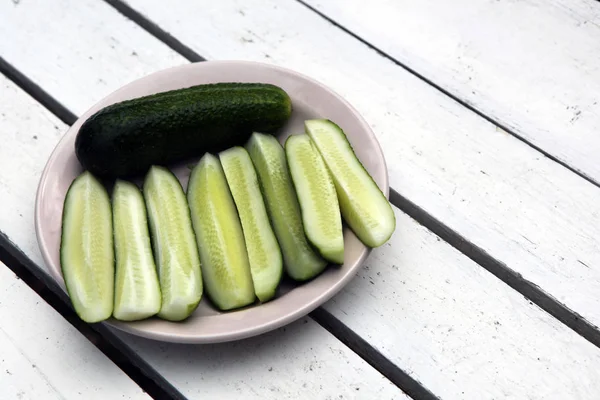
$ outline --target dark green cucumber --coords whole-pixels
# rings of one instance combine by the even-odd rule
[[[102,185],[93,175],[86,171],[74,180],[67,193],[64,204],[60,253],[61,267],[66,288],[75,311],[82,320],[89,323],[100,322],[110,317],[113,310],[114,282],[114,258],[112,216],[110,201],[108,194]]]
[[[273,134],[287,121],[291,113],[291,100],[285,91],[275,85],[256,83],[216,83],[165,92],[121,102],[105,107],[87,119],[81,127],[76,137],[75,152],[83,167],[96,175],[108,178],[130,177],[145,173],[152,165],[166,165],[202,155],[207,152],[216,153],[236,145],[243,145],[254,130]]]

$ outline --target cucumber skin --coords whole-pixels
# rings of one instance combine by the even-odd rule
[[[350,205],[338,194],[338,198],[340,207],[344,221],[348,224],[357,237],[367,246],[372,248],[376,248],[382,245],[390,239],[394,232],[396,227],[396,220],[395,215],[389,202],[377,184],[357,156],[352,146],[342,128],[334,122],[328,119],[322,119],[314,121],[323,122],[332,125],[332,127],[339,131],[342,136],[347,143],[349,148],[360,167],[371,181],[382,197],[387,203],[389,207],[389,217],[393,220],[393,225],[391,231],[384,240],[378,241],[373,241],[368,237],[362,234],[361,229],[355,224],[356,223],[345,216],[349,214]],[[335,177],[332,172],[331,175],[337,192],[339,189]],[[306,128],[306,132],[311,138],[316,145],[316,142],[308,132],[308,128]],[[323,154],[323,159],[327,165],[326,157]]]
[[[114,104],[101,109],[85,121],[78,132],[75,143],[75,153],[82,166],[97,176],[110,179],[133,177],[144,173],[153,165],[167,165],[209,152],[216,153],[236,145],[243,145],[254,130],[272,134],[287,121],[291,114],[292,107],[291,100],[285,91],[274,85],[258,83],[216,83],[159,93]]]
[[[254,133],[252,138],[248,141],[245,147],[250,155],[255,168],[271,224],[278,240],[283,257],[284,266],[288,276],[297,281],[307,281],[321,274],[326,268],[328,263],[313,248],[305,236],[300,207],[292,180],[289,172],[284,149],[276,138],[259,133]],[[257,165],[257,160],[253,157],[254,135],[268,139],[277,151],[275,162],[279,164],[278,171],[283,175],[274,178],[283,181],[285,195],[291,204],[291,210],[293,214],[284,221],[277,217],[277,212],[280,208],[274,198],[270,196],[265,184],[265,178],[272,178],[272,176],[261,176],[260,169]],[[293,225],[300,226],[296,236],[290,235],[290,230]]]
[[[64,268],[65,263],[64,258],[64,248],[63,244],[65,240],[65,236],[64,229],[66,216],[68,211],[65,209],[62,216],[61,223],[61,234],[60,257],[61,271],[65,285],[65,287],[70,299],[72,299],[72,292],[68,283]],[[88,323],[94,323],[103,321],[111,317],[113,310],[113,306],[110,310],[110,314],[108,313],[103,318],[97,319],[89,319],[84,317],[76,305],[71,301],[76,314],[84,321]],[[85,174],[89,174],[89,172],[85,171],[75,179],[71,183],[67,191],[65,198],[65,205],[70,193],[78,179],[82,178]],[[112,242],[111,247],[113,250],[113,276],[114,274],[114,241],[111,234],[110,238]],[[114,284],[113,287],[113,293],[111,297],[111,303],[113,302],[114,292]],[[106,191],[106,196],[109,202],[109,208],[110,206],[110,199]],[[110,210],[111,216],[111,231],[112,229],[112,209]],[[93,175],[92,178],[96,179]]]

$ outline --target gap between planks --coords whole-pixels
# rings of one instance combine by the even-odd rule
[[[123,2],[119,0],[103,0],[117,10],[120,13],[134,22],[152,35],[157,38],[173,50],[191,62],[197,62],[206,61],[206,59],[184,44],[166,31],[160,28],[157,24],[146,18],[140,13]]]
[[[132,350],[127,346],[103,324],[95,324],[91,325],[84,322],[79,318],[69,304],[68,297],[54,280],[48,276],[28,257],[15,246],[4,234],[0,232],[0,261],[6,265],[16,276],[24,282],[76,329],[113,362],[149,395],[155,399],[187,400],[182,394]]]
[[[561,160],[526,138],[504,124],[486,114],[468,102],[437,84],[414,69],[398,60],[386,52],[350,30],[327,15],[302,0],[294,0],[330,23],[377,53],[426,83],[453,100],[482,118],[501,129],[542,154],[549,159],[555,162],[594,185],[600,188],[600,183],[595,180],[590,176]],[[104,0],[111,3],[115,0]]]
[[[390,199],[391,203],[448,243],[536,305],[600,349],[600,332],[597,327],[590,323],[577,313],[560,303],[553,297],[545,293],[535,284],[523,278],[521,274],[513,271],[479,247],[467,240],[454,230],[431,215],[390,187]],[[296,0],[304,6],[344,32],[384,57],[484,119],[510,134],[550,159],[594,185],[600,187],[600,185],[589,177],[540,148],[430,80],[357,35],[302,0]],[[127,4],[120,0],[104,0],[118,11],[187,59],[192,62],[207,60],[191,49]]]
[[[181,393],[105,326],[101,324],[89,325],[81,321],[69,304],[69,299],[56,282],[49,277],[28,257],[15,246],[4,234],[0,231],[0,260],[89,340],[117,365],[146,392],[156,399],[170,398],[175,400],[186,399]],[[381,353],[324,309],[320,308],[309,314],[314,320],[409,396],[416,400],[434,400],[439,399],[417,381],[395,365]],[[68,125],[72,125],[77,118],[73,113],[0,56],[0,73],[4,75]],[[192,56],[196,60],[204,60],[200,55]],[[149,20],[146,26],[155,26]]]
[[[420,382],[416,380],[403,370],[398,367],[364,339],[353,331],[347,326],[324,308],[320,307],[313,311],[310,315],[316,322],[328,331],[388,379],[399,387],[408,395],[416,400],[438,400],[439,398],[430,391]]]
[[[77,119],[76,115],[74,114],[46,92],[0,56],[0,72],[13,82],[46,108],[54,114],[67,125],[72,125]]]
[[[157,399],[168,398],[178,400],[186,400],[184,396],[142,359],[130,349],[107,328],[101,324],[89,325],[80,320],[70,305],[67,296],[53,279],[49,277],[30,259],[13,244],[4,234],[0,232],[0,260],[44,300],[104,354],[122,370],[148,394]],[[0,56],[0,72],[68,125],[72,125],[77,118],[74,114]]]
[[[433,217],[417,205],[400,194],[390,187],[390,202],[436,235],[482,267],[510,287],[521,294],[530,301],[590,342],[600,349],[600,330],[581,316],[541,290],[538,286],[527,280],[520,274],[508,268],[505,264],[494,258],[485,251]]]
[[[534,284],[522,278],[520,274],[513,272],[502,263],[492,257],[480,248],[467,241],[461,236],[411,202],[404,198],[392,189],[391,199],[392,203],[412,217],[419,223],[435,233],[461,252],[551,315],[596,346],[600,348],[600,333],[594,326],[541,290]],[[193,62],[201,61],[205,59],[132,8],[118,0],[104,0],[122,14],[133,21],[187,59]],[[381,360],[387,360],[381,355],[369,356],[370,352],[356,347],[356,340],[347,335],[355,333],[344,326],[347,331],[336,330],[340,325],[333,323],[326,327],[325,319],[316,317],[317,321],[387,377],[392,377],[394,383],[411,395],[411,383],[398,378],[401,374],[394,375],[381,364]],[[391,57],[317,11],[313,10],[327,20],[380,54],[437,89],[493,124],[500,126],[497,122],[471,107],[409,68],[396,61]],[[37,100],[36,91],[42,94],[41,98],[51,111],[66,109],[55,100],[13,68],[6,74],[10,77],[16,77],[15,82],[20,85],[20,82],[31,83],[23,88]],[[578,172],[545,154],[550,158],[572,171],[581,176]]]

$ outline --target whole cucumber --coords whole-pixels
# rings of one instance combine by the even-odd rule
[[[105,107],[87,119],[78,132],[75,143],[75,153],[83,168],[102,178],[126,178],[143,174],[153,165],[166,165],[201,156],[207,152],[216,153],[237,145],[243,145],[254,131],[273,133],[283,126],[290,116],[292,108],[291,99],[285,91],[275,85],[258,83],[215,83],[195,86],[128,100]]]

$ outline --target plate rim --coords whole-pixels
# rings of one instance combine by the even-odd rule
[[[383,170],[382,184],[377,186],[389,201],[389,174],[383,150],[375,134],[365,119],[352,104],[330,87],[311,77],[291,69],[272,64],[262,62],[242,60],[208,60],[189,63],[158,70],[133,80],[117,88],[92,105],[73,122],[60,138],[47,159],[38,183],[35,199],[34,221],[36,236],[36,240],[44,262],[46,271],[59,285],[63,291],[67,293],[61,270],[51,267],[53,263],[50,248],[42,241],[41,200],[50,176],[50,166],[63,142],[67,139],[73,129],[79,125],[99,109],[109,98],[114,97],[118,92],[126,91],[141,80],[151,79],[156,76],[177,73],[185,73],[186,69],[197,68],[207,64],[216,65],[251,65],[255,67],[276,70],[299,79],[307,81],[327,91],[347,108],[361,124],[361,128],[372,140]],[[179,333],[175,335],[167,332],[156,332],[132,327],[133,323],[115,320],[113,317],[101,323],[136,336],[163,342],[205,344],[235,341],[263,334],[290,324],[305,316],[326,302],[343,289],[355,276],[357,272],[362,266],[373,249],[365,246],[354,267],[348,269],[348,273],[341,278],[310,302],[305,303],[277,319],[268,322],[261,325],[216,335],[187,335]]]

